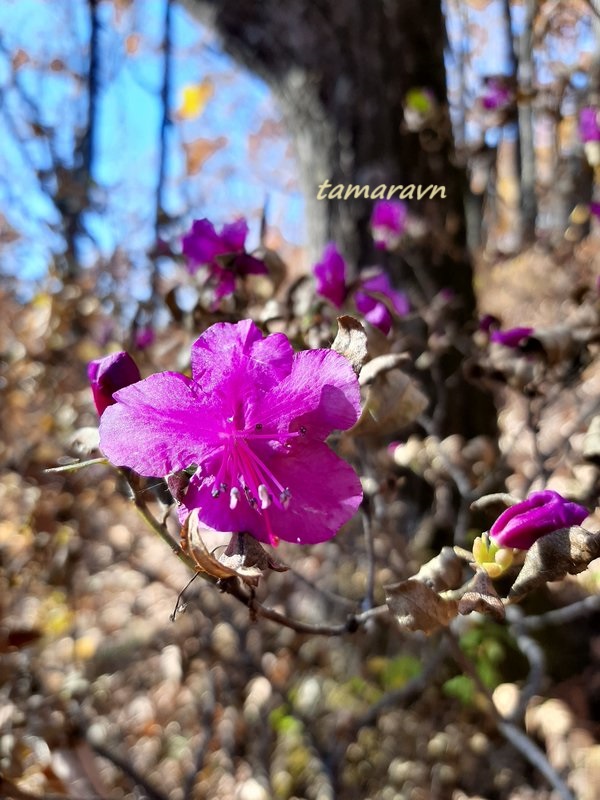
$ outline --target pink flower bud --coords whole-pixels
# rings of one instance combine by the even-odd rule
[[[551,489],[532,493],[528,498],[504,511],[492,526],[489,533],[491,540],[498,546],[527,550],[541,537],[554,531],[580,524],[588,515],[588,511],[582,506],[566,500],[556,492]]]
[[[141,380],[140,372],[135,362],[127,352],[121,351],[91,362],[88,366],[88,376],[91,386],[95,405],[100,417],[105,409],[116,402],[113,398],[113,394],[118,390]]]

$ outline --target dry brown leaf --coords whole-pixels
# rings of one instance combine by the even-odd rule
[[[361,435],[386,435],[397,431],[413,423],[427,407],[429,400],[412,378],[399,370],[398,365],[406,362],[409,358],[404,354],[388,354],[372,359],[363,367],[359,376],[360,385],[367,388],[365,401],[361,415],[355,426],[351,429],[351,433]]]
[[[337,318],[338,326],[338,331],[331,348],[333,350],[344,356],[350,363],[355,373],[359,375],[367,356],[367,336],[364,328],[358,320],[349,315],[344,315]]]
[[[567,527],[541,537],[528,551],[523,565],[507,597],[512,600],[518,599],[546,582],[560,580],[568,574],[577,574],[585,570],[591,561],[600,556],[600,533],[591,532],[579,526]]]
[[[193,175],[198,173],[207,160],[227,144],[227,137],[220,136],[215,139],[200,138],[188,143],[184,144],[184,148],[186,160],[186,169],[188,175]]]
[[[447,546],[442,548],[439,554],[422,566],[414,578],[428,585],[436,591],[443,591],[457,588],[462,584],[463,563],[462,559],[454,552],[453,548]]]
[[[412,631],[421,631],[428,634],[446,626],[458,615],[458,605],[455,600],[442,598],[431,588],[419,580],[413,578],[385,587],[387,604],[400,626]]]
[[[257,586],[260,578],[265,570],[285,571],[289,568],[270,556],[254,538],[245,533],[233,533],[228,545],[209,550],[206,541],[215,532],[199,520],[197,510],[193,510],[188,516],[182,529],[181,536],[182,548],[194,559],[198,571],[203,572],[219,580],[237,577],[250,586]]]
[[[505,617],[505,609],[489,575],[483,570],[478,570],[465,593],[462,597],[458,605],[458,612],[462,615],[467,615],[474,612],[478,612],[492,617],[495,621],[500,622],[504,621]]]

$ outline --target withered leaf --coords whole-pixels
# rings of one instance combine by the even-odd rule
[[[508,595],[509,599],[514,600],[518,599],[546,582],[560,580],[568,574],[577,574],[585,570],[591,561],[600,556],[600,533],[591,532],[579,526],[564,528],[542,537],[528,550],[524,563]]]
[[[440,628],[445,627],[458,615],[458,605],[455,600],[443,598],[430,587],[418,580],[412,578],[396,584],[385,587],[387,604],[400,626],[412,631],[422,631],[429,634]]]
[[[358,375],[367,357],[367,337],[364,328],[360,322],[350,315],[344,315],[337,318],[338,326],[338,331],[331,348],[333,350],[344,356],[350,363],[355,373]]]
[[[439,554],[421,567],[414,578],[430,586],[436,591],[443,591],[457,588],[462,584],[463,563],[462,559],[454,552],[453,548],[447,546],[442,548]]]
[[[414,422],[426,408],[429,402],[427,397],[412,378],[398,369],[398,365],[407,361],[406,354],[390,354],[378,357],[365,364],[359,376],[360,385],[367,388],[365,401],[361,415],[355,426],[351,429],[351,433],[362,435],[388,435]]]
[[[458,605],[458,612],[462,615],[467,615],[473,612],[477,612],[488,615],[496,621],[500,622],[504,621],[506,615],[504,606],[496,591],[491,579],[485,570],[478,570],[470,583],[468,589],[462,597]]]
[[[233,577],[237,577],[250,586],[257,586],[260,578],[265,570],[286,571],[287,567],[270,556],[254,538],[244,533],[233,533],[227,546],[220,545],[213,549],[209,549],[208,543],[216,534],[221,538],[224,534],[216,532],[199,521],[197,511],[193,510],[188,516],[181,532],[182,547],[194,559],[198,571],[203,572],[219,580]]]
[[[238,571],[256,567],[262,571],[269,569],[280,572],[288,571],[288,566],[279,561],[269,554],[255,538],[248,534],[242,532],[233,534],[229,543],[223,554],[218,558],[221,563]]]

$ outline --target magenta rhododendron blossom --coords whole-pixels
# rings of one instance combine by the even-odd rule
[[[120,351],[100,359],[92,361],[88,365],[87,371],[93,395],[94,403],[99,415],[102,415],[105,409],[116,402],[113,397],[114,393],[120,389],[141,380],[140,372],[133,358],[126,351]]]
[[[388,306],[391,306],[398,316],[405,316],[410,310],[410,305],[406,294],[392,287],[386,273],[382,271],[373,274],[362,280],[355,294],[355,303],[357,308],[371,325],[378,328],[386,335],[391,328],[393,319]]]
[[[401,201],[387,200],[383,200],[375,202],[371,218],[371,230],[376,248],[384,250],[395,249],[405,231],[408,212],[406,204]]]
[[[510,348],[516,348],[528,337],[534,332],[534,329],[530,327],[517,327],[503,331],[498,330],[492,332],[490,336],[490,341],[497,343]]]
[[[194,222],[190,231],[182,239],[182,250],[187,259],[188,269],[193,275],[201,266],[206,266],[215,289],[216,300],[234,293],[236,276],[242,276],[250,274],[267,274],[267,269],[265,263],[245,252],[245,242],[248,232],[248,226],[244,218],[224,226],[219,235],[209,219],[203,218]]]
[[[316,282],[317,293],[331,302],[337,309],[343,305],[346,295],[346,264],[334,243],[330,243],[325,247],[321,261],[314,265],[313,270]]]
[[[589,208],[590,214],[598,219],[600,219],[600,202],[594,201],[593,201],[589,204]]]
[[[594,142],[600,141],[600,115],[598,109],[591,107],[585,107],[580,110],[579,119],[579,131],[580,137],[583,143]]]
[[[284,334],[263,335],[250,319],[235,324],[217,323],[207,330],[192,346],[192,378],[173,372],[158,373],[115,394],[115,404],[103,413],[100,429],[100,448],[113,464],[129,467],[144,476],[164,476],[197,466],[182,499],[182,516],[197,508],[200,521],[219,531],[246,531],[262,542],[276,544],[281,539],[298,543],[315,543],[331,538],[356,511],[362,499],[361,484],[354,470],[331,450],[324,440],[335,429],[348,429],[357,421],[360,411],[359,383],[348,360],[332,350],[312,350],[295,353]]]
[[[499,546],[527,550],[541,537],[554,531],[580,524],[590,513],[582,506],[566,500],[557,491],[545,490],[532,493],[528,498],[504,511],[492,526],[489,533],[492,541]]]
[[[375,269],[368,272],[355,283],[354,301],[357,309],[369,323],[387,334],[391,328],[393,319],[390,306],[398,316],[405,316],[411,308],[406,293],[393,288],[386,273],[379,269]],[[349,289],[346,284],[346,263],[334,244],[330,243],[326,247],[321,261],[313,267],[316,283],[317,294],[326,298],[338,308],[342,306],[347,296]]]

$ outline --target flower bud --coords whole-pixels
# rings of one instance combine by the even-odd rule
[[[126,351],[121,351],[91,362],[88,366],[88,376],[91,386],[95,405],[100,417],[108,406],[114,404],[113,394],[118,390],[141,380],[140,372],[133,358]]]
[[[533,493],[525,500],[505,510],[492,526],[489,533],[490,538],[497,546],[527,550],[541,537],[554,531],[580,524],[588,515],[588,511],[582,506],[566,500],[555,491],[547,490]]]

